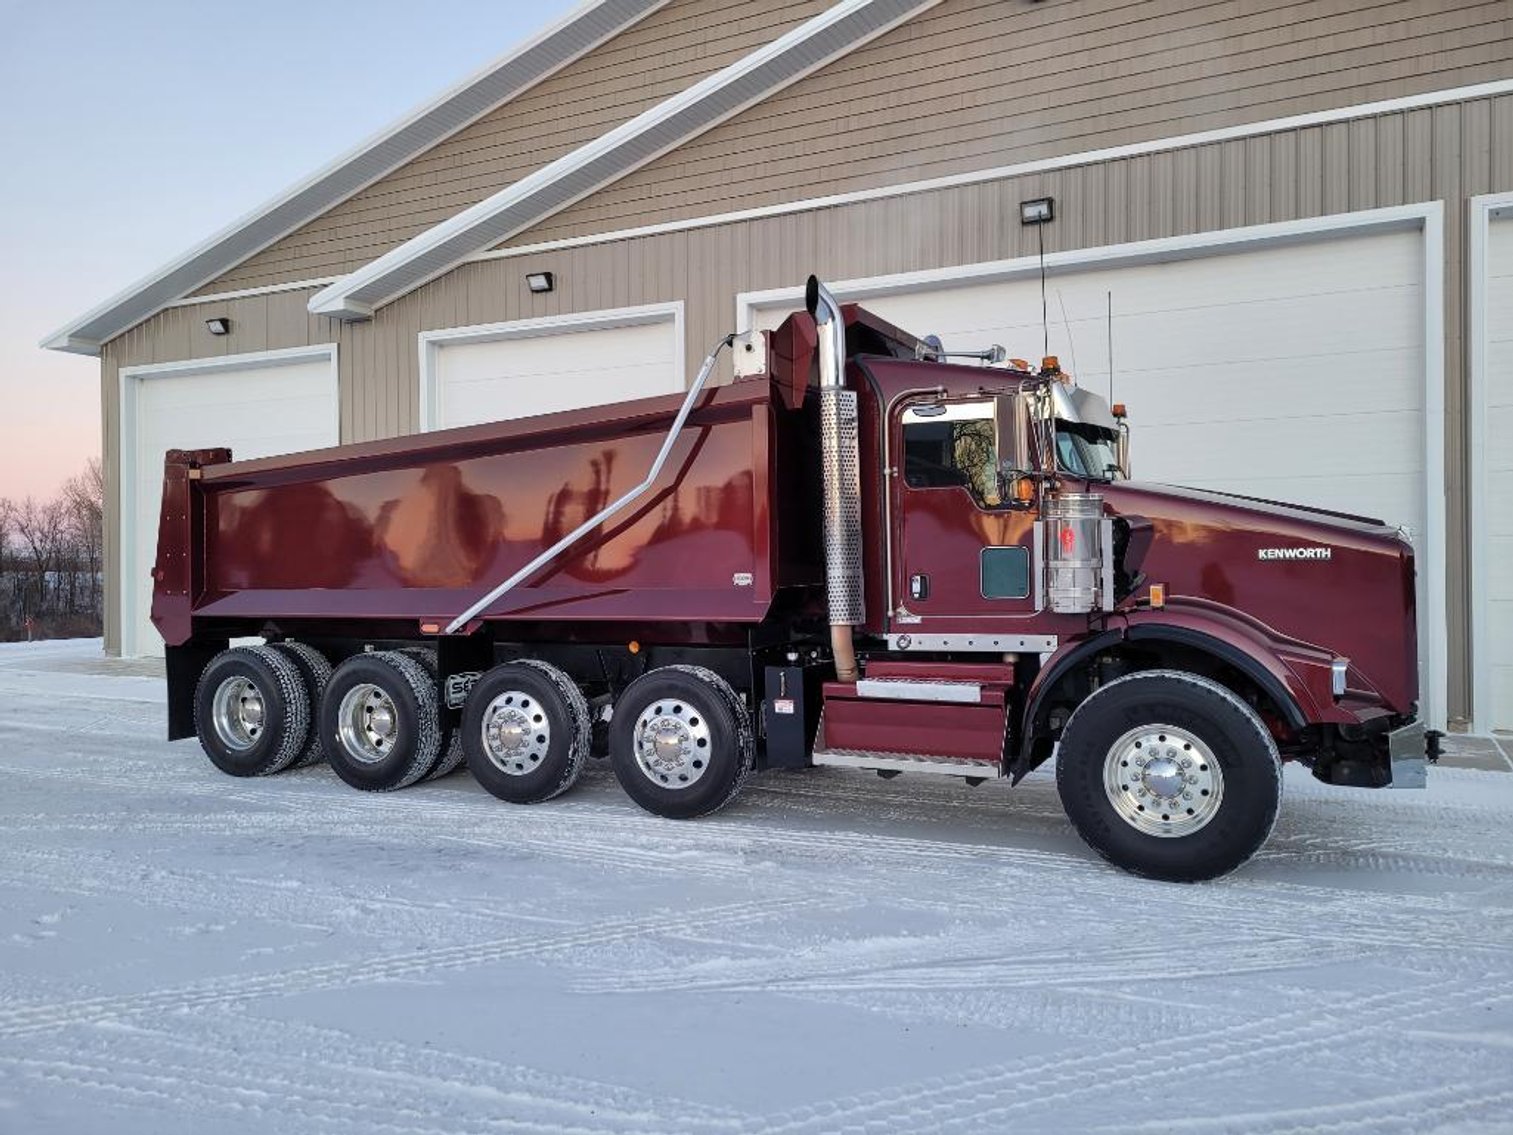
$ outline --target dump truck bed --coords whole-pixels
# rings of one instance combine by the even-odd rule
[[[446,624],[488,591],[644,479],[684,398],[669,396],[256,461],[233,462],[226,451],[169,454],[152,618],[170,646],[187,641],[195,623],[381,619]],[[710,390],[698,400],[655,485],[632,507],[577,543],[478,616],[485,620],[749,623],[763,620],[781,583],[803,581],[805,570],[781,580],[775,501],[780,450],[798,446],[792,415],[776,407],[769,382],[750,379]],[[797,451],[787,454],[790,469],[802,460]]]

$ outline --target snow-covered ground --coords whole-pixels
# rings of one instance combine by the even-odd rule
[[[762,775],[725,814],[681,824],[641,814],[598,763],[570,795],[542,807],[514,808],[488,797],[464,774],[389,796],[359,795],[322,767],[250,783],[220,776],[192,743],[164,743],[159,680],[84,674],[90,643],[0,649],[0,1133],[291,1133],[427,1135],[524,1131],[701,1132],[1488,1132],[1513,1130],[1513,774],[1438,768],[1426,794],[1329,790],[1290,769],[1282,821],[1265,855],[1224,882],[1187,887],[1137,881],[1099,863],[1064,823],[1050,779],[1041,774],[1015,789],[825,771]]]

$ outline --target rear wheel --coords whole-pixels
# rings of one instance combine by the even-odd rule
[[[1085,841],[1105,859],[1136,874],[1172,881],[1202,881],[1221,876],[1248,861],[1264,843],[1275,824],[1281,795],[1281,763],[1274,741],[1256,712],[1229,689],[1207,678],[1179,671],[1151,671],[1129,675],[1100,689],[1079,706],[1064,729],[1057,753],[1057,785],[1066,813]]]
[[[406,787],[422,778],[435,764],[441,744],[435,683],[421,664],[399,652],[378,652],[354,656],[338,667],[327,687],[320,710],[320,735],[329,763],[340,778],[353,787],[370,791],[388,791]]]
[[[271,648],[286,656],[299,670],[306,689],[312,716],[321,704],[325,689],[333,673],[333,667],[322,653],[307,644],[291,641],[271,644]],[[318,729],[314,728],[312,723],[304,748],[292,767],[302,768],[324,761],[325,755]]]
[[[471,688],[462,714],[462,745],[470,771],[483,787],[500,799],[523,804],[542,802],[562,794],[577,781],[588,753],[591,735],[587,703],[576,683],[558,668],[533,659],[503,664],[485,673]]]
[[[287,656],[268,646],[234,648],[219,654],[204,670],[198,682],[195,700],[196,733],[206,754],[221,772],[240,777],[264,776],[283,771],[302,756],[310,729],[310,700],[300,671]]]
[[[616,702],[609,732],[610,759],[617,778],[628,795],[647,811],[674,819],[694,818],[714,812],[734,800],[754,766],[754,743],[749,717],[739,696],[720,676],[702,667],[670,666],[647,673],[630,684]]]

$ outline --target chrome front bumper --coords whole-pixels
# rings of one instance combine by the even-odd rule
[[[1390,787],[1402,789],[1424,789],[1427,785],[1427,765],[1439,757],[1439,734],[1426,729],[1422,721],[1415,721],[1387,734],[1390,772]]]

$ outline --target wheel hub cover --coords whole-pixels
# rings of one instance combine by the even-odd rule
[[[1141,778],[1143,784],[1151,794],[1161,797],[1176,797],[1185,787],[1185,779],[1176,759],[1170,756],[1162,756],[1152,760],[1144,767]]]
[[[1132,729],[1115,741],[1106,755],[1103,778],[1106,795],[1116,814],[1125,822],[1145,834],[1167,838],[1190,835],[1207,825],[1220,810],[1224,785],[1222,769],[1207,743],[1191,731],[1172,725],[1153,724]]]
[[[634,752],[637,766],[648,779],[662,787],[685,788],[700,780],[708,767],[711,750],[711,736],[708,724],[697,707],[676,699],[661,699],[647,706],[638,717],[634,730]]]
[[[534,771],[546,756],[550,748],[551,727],[543,707],[524,691],[506,691],[493,698],[484,712],[482,734],[484,751],[491,764],[500,771],[512,776],[518,776]]]
[[[664,718],[658,725],[652,737],[652,744],[657,762],[670,769],[675,768],[682,764],[685,749],[687,745],[687,731],[674,721]]]
[[[244,751],[252,747],[262,734],[266,713],[266,707],[260,690],[248,677],[238,675],[228,678],[220,684],[212,700],[212,725],[221,742],[234,751]]]

